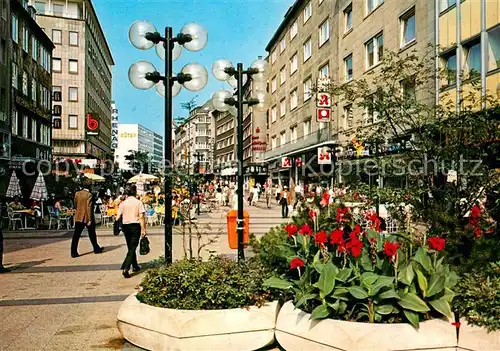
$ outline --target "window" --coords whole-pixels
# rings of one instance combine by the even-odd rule
[[[352,4],[351,4],[345,8],[343,12],[344,14],[344,31],[345,33],[349,31],[353,28],[352,15]]]
[[[52,32],[52,40],[54,44],[61,44],[62,42],[62,34],[61,30],[53,29]]]
[[[277,107],[275,106],[274,105],[271,109],[271,123],[272,123],[276,122],[277,118]]]
[[[18,37],[19,33],[19,27],[18,18],[14,15],[12,15],[12,22],[11,26],[12,36],[12,40],[17,43],[18,43],[19,39]]]
[[[455,84],[456,80],[457,67],[456,52],[454,49],[453,51],[446,55],[442,57],[442,62],[444,70],[445,75],[444,80],[445,80],[444,84],[447,85],[451,85]]]
[[[312,53],[312,42],[310,37],[304,44],[303,47],[304,60],[303,61],[305,62],[311,57]]]
[[[304,19],[304,23],[306,23],[311,16],[312,14],[312,5],[310,1],[306,6],[303,11]]]
[[[53,3],[52,5],[53,15],[58,16],[63,16],[64,14],[64,4],[59,4]]]
[[[286,144],[286,132],[282,132],[280,135],[280,145],[282,145]]]
[[[274,93],[277,89],[277,76],[276,76],[272,78],[271,83],[271,92]]]
[[[416,88],[414,79],[409,78],[404,80],[401,83],[401,89],[403,96],[403,98],[407,101],[416,99]]]
[[[350,104],[345,106],[344,107],[344,129],[352,128],[353,124],[353,119],[352,104]]]
[[[59,58],[52,58],[52,64],[53,72],[61,72],[62,68],[61,63],[61,59]]]
[[[22,30],[23,36],[22,40],[23,38],[22,46],[24,51],[28,53],[29,51],[29,44],[30,40],[29,35],[29,30],[26,23],[23,26],[23,32]]]
[[[367,12],[368,14],[373,11],[378,7],[383,4],[384,0],[366,0],[367,2]]]
[[[34,79],[33,78],[32,84],[31,95],[32,99],[35,103],[35,107],[36,106],[37,96],[37,81]]]
[[[286,39],[284,36],[280,42],[280,53],[282,53],[286,48]]]
[[[290,97],[290,109],[292,110],[297,107],[298,103],[298,94],[297,89],[295,89],[291,92]]]
[[[286,100],[285,98],[280,101],[280,117],[284,117],[286,113]]]
[[[77,115],[69,115],[69,121],[68,128],[71,129],[77,129],[78,127],[78,119]]]
[[[276,136],[273,136],[271,139],[271,145],[272,149],[276,149],[277,147],[277,140]]]
[[[405,14],[400,18],[401,36],[401,48],[408,44],[416,40],[416,34],[415,11],[415,7]]]
[[[293,143],[295,143],[297,140],[297,126],[295,126],[291,128],[290,138],[290,142]]]
[[[348,81],[352,80],[353,78],[353,69],[352,58],[352,54],[350,54],[344,59],[345,73],[345,80]]]
[[[22,91],[25,96],[28,96],[28,73],[25,71],[23,71],[22,82]]]
[[[35,8],[37,12],[37,14],[44,14],[45,12],[45,7],[46,3],[45,2],[37,1],[35,3]]]
[[[69,45],[72,46],[78,46],[78,32],[69,31]]]
[[[444,11],[451,7],[456,5],[456,0],[440,0],[440,11]]]
[[[383,35],[382,33],[372,38],[365,44],[366,60],[366,69],[373,67],[381,61],[383,57]]]
[[[312,82],[312,78],[310,76],[308,79],[304,81],[303,86],[304,91],[303,100],[304,102],[310,99],[311,97]]]
[[[324,65],[319,69],[318,77],[319,75],[319,78],[328,78],[329,76],[329,65],[328,63]]]
[[[27,140],[28,136],[28,132],[29,118],[27,115],[23,115],[22,133],[22,137],[26,138]]]
[[[76,87],[69,87],[69,101],[78,101],[78,88]]]
[[[319,46],[323,45],[325,42],[329,40],[330,33],[329,20],[327,20],[320,26],[319,31]]]
[[[271,63],[274,64],[276,60],[277,56],[276,50],[274,50],[271,54]]]
[[[500,27],[497,26],[496,28],[488,32],[488,71],[494,70],[500,67]]]
[[[78,61],[73,59],[70,59],[69,62],[69,73],[78,73]]]
[[[280,71],[280,85],[284,84],[286,81],[286,70],[285,66],[283,66]]]
[[[38,41],[35,36],[32,36],[32,56],[33,60],[38,61]]]
[[[311,134],[311,120],[306,120],[308,121],[304,121],[303,126],[303,131],[304,137],[309,136],[307,135]]]
[[[38,128],[37,125],[37,121],[34,119],[32,119],[31,122],[31,139],[34,141],[38,141],[37,138],[37,132]]]
[[[481,71],[481,50],[480,39],[471,42],[464,46],[465,56],[466,56],[465,65],[466,66],[464,70],[469,73],[469,78],[473,78],[478,76]]]
[[[298,55],[296,52],[291,59],[290,62],[290,74],[293,74],[296,70],[297,72],[298,66]]]
[[[367,125],[375,123],[378,121],[378,116],[379,114],[377,110],[376,112],[376,100],[375,102],[376,97],[374,95],[371,97],[371,101],[368,101],[368,105],[365,109],[364,124]]]
[[[292,40],[298,33],[298,24],[296,20],[292,25],[290,29],[290,40]]]
[[[12,86],[17,89],[18,89],[18,74],[19,76],[18,67],[17,65],[14,61],[12,64]]]

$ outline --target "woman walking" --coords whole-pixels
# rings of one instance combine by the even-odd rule
[[[287,218],[288,216],[289,209],[288,207],[291,203],[291,194],[288,190],[288,186],[284,186],[283,190],[280,197],[280,203],[282,207],[282,218]]]
[[[126,278],[130,278],[131,276],[129,272],[131,265],[134,272],[138,272],[141,268],[138,264],[137,259],[136,250],[140,240],[141,236],[146,236],[146,230],[144,214],[145,210],[143,203],[136,198],[137,190],[135,184],[125,190],[126,199],[120,204],[117,216],[118,218],[122,217],[122,230],[126,240],[128,251],[124,261],[121,267],[123,276]]]

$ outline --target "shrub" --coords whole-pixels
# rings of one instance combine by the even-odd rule
[[[457,296],[454,302],[456,310],[458,310],[460,315],[465,317],[470,324],[482,327],[486,327],[489,331],[500,330],[500,262],[492,263],[485,269],[472,273],[465,273],[460,280],[457,286]]]
[[[213,257],[209,261],[191,260],[182,260],[169,265],[164,265],[160,267],[151,269],[141,283],[142,290],[137,294],[138,300],[152,306],[176,309],[198,310],[205,309],[209,310],[220,309],[239,308],[254,305],[261,305],[267,301],[272,301],[275,297],[263,287],[263,281],[270,276],[270,272],[257,260],[252,259],[242,262],[238,262],[220,257]]]
[[[284,226],[272,228],[259,239],[253,234],[251,235],[249,245],[259,261],[268,269],[276,272],[279,274],[286,272],[288,269],[288,263],[281,253],[282,248],[286,241],[287,237],[282,227]]]

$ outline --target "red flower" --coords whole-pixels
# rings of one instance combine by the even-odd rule
[[[347,243],[346,248],[351,251],[352,256],[356,258],[360,255],[363,247],[363,242],[357,238],[355,238],[351,237],[351,240]]]
[[[330,196],[328,192],[326,190],[323,194],[322,199],[320,203],[321,206],[324,207],[328,205],[329,203]]]
[[[290,265],[290,269],[294,269],[300,267],[304,267],[304,265],[305,265],[303,260],[299,258],[293,258],[291,261]]]
[[[293,224],[287,224],[284,228],[287,233],[289,238],[291,237],[298,232],[298,228],[297,225]]]
[[[344,234],[342,230],[340,229],[335,229],[331,234],[330,233],[331,237],[330,243],[333,245],[337,244],[340,245],[344,243],[343,234]]]
[[[481,209],[478,205],[474,205],[471,210],[470,212],[469,219],[469,224],[470,226],[474,226],[478,224],[480,220],[481,213]]]
[[[309,224],[305,223],[301,228],[300,227],[299,234],[311,236],[313,235],[313,231],[309,225]]]
[[[482,234],[482,231],[480,227],[478,226],[477,225],[474,229],[474,231],[473,231],[475,236],[477,237],[475,238],[480,238]]]
[[[326,243],[327,243],[328,239],[328,237],[325,231],[323,230],[322,230],[317,233],[316,232],[315,239],[315,243],[319,245]]]
[[[309,213],[309,217],[313,220],[315,219],[317,215],[315,211],[314,210],[310,210]]]
[[[371,229],[375,230],[379,232],[381,231],[380,227],[381,221],[378,217],[376,213],[377,212],[371,211],[366,213],[366,219],[372,223],[370,225]]]
[[[345,244],[343,240],[339,245],[337,249],[338,254],[339,253],[343,253],[347,251],[346,245]]]
[[[341,223],[348,222],[349,220],[347,217],[349,213],[349,208],[345,207],[338,207],[336,211],[336,218],[337,222]]]
[[[388,256],[390,261],[392,261],[392,258],[396,255],[397,251],[397,250],[400,246],[400,244],[398,243],[385,242],[384,245],[384,251],[387,256]]]
[[[443,238],[436,237],[432,237],[428,239],[428,240],[430,248],[435,250],[437,251],[441,251],[444,249],[446,240]]]
[[[359,234],[361,233],[361,226],[358,224],[356,224],[353,231],[351,233],[352,236],[355,236],[359,238]]]

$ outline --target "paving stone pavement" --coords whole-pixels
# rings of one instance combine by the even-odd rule
[[[82,256],[75,259],[70,258],[69,249],[72,232],[64,231],[29,232],[5,232],[5,265],[14,271],[0,276],[0,351],[65,350],[141,350],[124,341],[116,326],[116,318],[121,302],[137,288],[144,273],[135,275],[130,279],[124,279],[121,275],[120,266],[127,250],[123,235],[113,236],[111,228],[98,228],[98,241],[106,250],[101,254],[93,254],[87,235],[81,238],[79,251]],[[198,221],[203,240],[221,235],[207,248],[236,258],[236,250],[230,250],[227,243],[226,209],[216,213],[202,214]],[[281,222],[279,207],[275,204],[268,210],[261,201],[258,207],[246,208],[250,215],[250,232],[262,234]],[[139,263],[145,263],[163,255],[163,227],[149,227],[148,234],[151,244],[151,253],[146,256],[139,256]],[[182,237],[177,226],[173,241],[174,260],[183,257]],[[209,253],[205,250],[201,256],[208,257]]]

